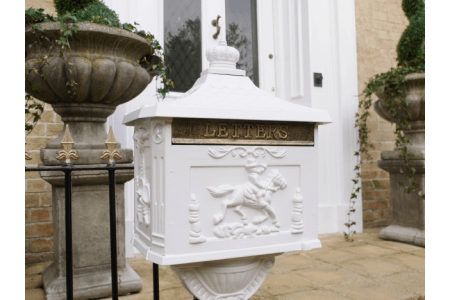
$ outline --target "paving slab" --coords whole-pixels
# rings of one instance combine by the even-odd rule
[[[382,299],[387,300],[423,300],[425,295],[425,248],[379,239],[379,229],[371,229],[354,236],[354,242],[346,242],[341,234],[320,235],[319,238],[322,242],[323,248],[309,251],[298,251],[285,254],[277,257],[274,265],[262,286],[252,298],[252,300],[360,300]],[[139,293],[120,296],[119,300],[153,300],[153,286],[152,263],[145,260],[139,253],[136,257],[127,261],[143,280],[143,289]],[[192,296],[182,285],[175,273],[168,266],[160,266],[160,300],[193,300]],[[33,264],[25,268],[26,300],[46,300],[42,285],[41,273],[50,262]]]
[[[269,295],[273,296],[277,296],[290,293],[297,292],[314,289],[318,287],[317,285],[297,274],[288,273],[282,274],[273,274],[269,273],[260,290],[264,292],[265,291]]]
[[[280,298],[276,296],[271,294],[267,289],[264,289],[260,288],[253,296],[251,299],[252,300],[276,300]],[[191,300],[193,299],[188,299]]]
[[[349,248],[346,248],[342,249],[321,249],[319,250],[315,249],[314,252],[308,252],[306,255],[313,258],[324,262],[331,263],[336,263],[351,260],[362,258],[362,256],[357,254],[348,252],[343,250]]]
[[[378,282],[373,280],[368,279],[359,283],[345,284],[339,284],[327,288],[334,291],[347,297],[347,299],[381,300],[404,300],[409,299],[412,297],[417,297],[416,293],[395,286],[384,284]]]
[[[316,289],[318,290],[313,290],[301,292],[298,292],[285,295],[278,297],[277,300],[297,300],[301,299],[314,300],[349,300],[349,298],[345,296],[339,294],[333,291],[331,291],[320,289]]]
[[[424,271],[425,269],[425,263],[424,258],[408,253],[400,253],[393,255],[385,256],[381,258],[384,261],[404,266],[411,269]]]
[[[362,257],[377,257],[399,253],[400,251],[381,247],[373,245],[367,244],[366,245],[362,245],[354,247],[343,248],[340,250],[347,252],[349,252]]]
[[[425,275],[424,272],[403,272],[394,274],[382,277],[377,280],[390,284],[391,286],[400,287],[406,290],[412,291],[418,296],[423,295],[423,291],[425,290],[425,283],[424,279]]]
[[[401,272],[407,272],[409,269],[406,268],[397,264],[393,264],[379,259],[373,258],[364,258],[356,260],[348,261],[340,264],[340,266],[353,271],[359,274],[369,278],[375,278],[388,275],[395,274]]]
[[[288,273],[292,271],[305,269],[310,268],[316,268],[321,266],[325,264],[325,263],[316,259],[309,257],[305,255],[301,252],[292,252],[298,254],[293,256],[287,256],[283,255],[275,258],[275,264],[276,268],[272,268],[269,274],[274,273],[274,274],[281,273]]]
[[[425,258],[425,249],[420,249],[418,250],[417,250],[409,252],[410,254],[419,256]]]
[[[309,269],[298,272],[301,276],[307,279],[316,286],[320,287],[324,287],[337,284],[347,284],[358,282],[366,278],[358,274],[347,269],[336,266],[331,264],[319,268]]]

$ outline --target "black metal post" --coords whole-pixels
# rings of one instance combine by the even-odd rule
[[[116,229],[116,212],[115,189],[116,184],[115,179],[115,171],[113,168],[112,170],[108,170],[109,174],[109,197],[110,219],[110,236],[111,258],[111,268],[112,290],[112,300],[118,300],[118,281],[117,252]]]
[[[153,286],[154,296],[154,300],[159,300],[159,265],[155,263],[153,263]]]
[[[109,195],[110,217],[110,236],[111,258],[112,297],[113,300],[118,300],[118,278],[117,255],[116,219],[116,212],[115,189],[116,182],[115,177],[115,170],[119,170],[134,169],[134,166],[124,166],[108,165],[104,167],[92,166],[79,167],[68,164],[61,166],[43,166],[35,168],[29,168],[25,167],[25,171],[62,171],[65,175],[65,232],[66,254],[66,300],[73,300],[73,258],[72,235],[72,205],[71,201],[72,191],[72,183],[71,176],[73,171],[90,170],[107,170],[109,173]],[[159,284],[158,265],[153,263],[154,285],[154,299],[159,299]]]
[[[69,300],[73,300],[73,264],[72,235],[72,205],[71,200],[72,192],[71,169],[67,170],[64,170],[65,178],[65,231],[66,253],[66,298]]]

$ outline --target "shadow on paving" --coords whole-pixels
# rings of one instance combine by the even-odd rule
[[[425,249],[417,246],[382,240],[378,237],[380,229],[369,229],[355,236],[355,241],[351,243],[345,241],[341,234],[319,235],[323,248],[309,251],[300,251],[288,253],[276,258],[275,264],[262,286],[251,300],[296,300],[300,299],[317,300],[380,300],[425,300]],[[175,273],[168,266],[160,266],[160,300],[185,300],[193,298],[189,292],[183,287]],[[153,300],[152,263],[144,260],[141,254],[134,258],[127,261],[143,280],[143,289],[139,293],[121,296],[120,300]],[[41,273],[51,262],[43,262],[26,267],[25,272],[26,300],[45,300],[45,294],[42,288],[42,282]]]

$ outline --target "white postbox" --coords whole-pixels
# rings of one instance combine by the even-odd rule
[[[297,105],[274,97],[256,87],[243,70],[235,69],[240,53],[222,40],[219,45],[205,52],[211,67],[204,71],[193,87],[177,100],[145,106],[125,116],[124,123],[135,128],[135,227],[133,244],[146,259],[161,265],[171,265],[187,288],[199,299],[248,299],[259,288],[273,264],[275,256],[288,251],[305,250],[322,247],[318,237],[318,125],[331,122],[329,114],[325,111]]]

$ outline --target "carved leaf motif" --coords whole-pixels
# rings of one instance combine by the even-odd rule
[[[133,136],[133,138],[138,149],[141,154],[143,153],[144,149],[144,145],[145,141],[149,140],[150,137],[150,133],[144,128],[142,127],[138,129]]]
[[[28,152],[26,150],[25,153],[25,159],[27,160],[31,160],[32,158]]]
[[[112,152],[108,151],[110,150],[105,150],[103,154],[100,159],[104,160],[105,159],[110,159],[110,163],[114,162],[114,159],[118,159],[118,160],[122,159],[122,158],[117,150],[115,150]]]
[[[78,160],[80,158],[75,150],[71,150],[68,152],[64,150],[61,150],[58,154],[57,158],[58,160],[62,160],[65,159],[65,163],[70,163],[70,159]]]
[[[252,155],[255,157],[265,157],[268,152],[272,157],[277,158],[281,158],[285,156],[287,152],[285,149],[279,150],[276,148],[270,149],[266,147],[256,147],[252,149],[245,147],[238,146],[236,147],[231,147],[229,148],[221,147],[217,150],[210,148],[208,150],[209,155],[215,158],[221,158],[225,156],[230,153],[234,158],[238,153],[240,157],[245,157],[248,155]]]
[[[135,147],[138,151],[135,152],[135,163],[137,167],[137,171],[135,175],[135,181],[137,185],[135,190],[137,203],[137,218],[140,224],[150,225],[151,221],[151,209],[150,184],[147,179],[145,169],[146,164],[145,159],[143,155],[145,147],[150,147],[149,143],[146,144],[150,137],[150,133],[144,128],[143,127],[136,129],[133,136]]]
[[[286,154],[287,150],[284,149],[279,151],[278,152],[277,148],[271,150],[267,149],[272,156],[277,157],[284,157]]]

